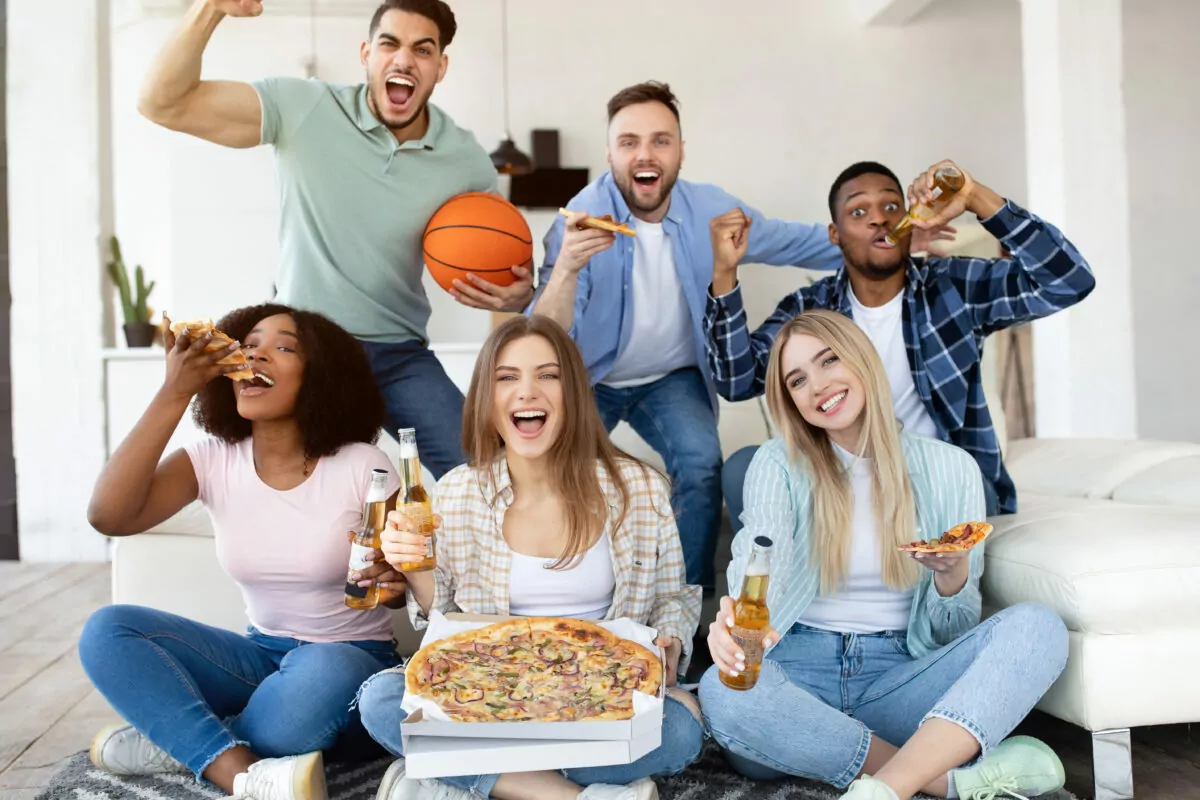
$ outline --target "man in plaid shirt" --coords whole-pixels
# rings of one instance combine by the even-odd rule
[[[707,359],[720,395],[733,401],[762,395],[770,347],[781,325],[803,311],[823,307],[851,316],[868,334],[884,362],[898,418],[906,430],[948,441],[972,454],[982,470],[989,514],[1016,512],[1016,489],[1005,468],[984,393],[980,364],[986,335],[1040,318],[1074,305],[1090,293],[1096,283],[1087,262],[1059,230],[971,178],[964,170],[964,187],[934,217],[913,224],[923,230],[942,225],[966,211],[975,214],[1011,257],[996,259],[910,256],[907,237],[893,245],[884,238],[906,215],[902,186],[890,169],[873,162],[861,162],[845,169],[830,188],[830,241],[842,251],[844,263],[837,273],[786,296],[762,325],[749,332],[736,270],[745,253],[749,222],[738,208],[711,221],[715,267],[704,319]],[[727,460],[723,482],[734,525],[741,509],[741,485],[754,448],[745,449]],[[908,188],[908,201],[932,205],[933,174],[949,161],[932,166]],[[839,398],[830,398],[829,413],[836,413]]]

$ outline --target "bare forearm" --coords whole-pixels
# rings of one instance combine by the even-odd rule
[[[189,400],[159,391],[145,412],[102,470],[95,486],[89,508],[89,519],[100,526],[110,528],[124,528],[129,521],[137,519],[146,506],[155,473],[166,447],[187,408]]]
[[[737,265],[735,264],[731,267],[723,266],[719,264],[714,264],[714,275],[710,290],[713,297],[720,297],[732,291],[737,285]]]
[[[416,601],[425,617],[429,615],[433,603],[435,592],[435,573],[433,569],[422,572],[406,573],[405,577]]]
[[[979,219],[984,220],[992,216],[1004,206],[1005,202],[1003,197],[985,185],[977,184],[968,203],[968,210],[976,215]]]
[[[168,40],[155,58],[142,89],[139,104],[139,112],[157,123],[166,124],[188,95],[200,86],[203,54],[216,27],[224,17],[222,13],[211,8],[205,0],[196,0],[185,16],[184,20]]]
[[[546,287],[535,306],[535,313],[549,317],[569,331],[574,323],[575,304],[578,282],[578,273],[562,272],[555,270]]]

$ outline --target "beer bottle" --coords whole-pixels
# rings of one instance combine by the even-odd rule
[[[720,671],[719,678],[725,686],[738,690],[749,690],[755,685],[760,671],[763,655],[763,640],[770,626],[770,619],[766,601],[769,581],[770,554],[773,543],[767,536],[757,536],[754,540],[740,595],[734,606],[734,624],[730,631],[731,636],[745,656],[745,668],[735,676]]]
[[[945,207],[954,196],[961,190],[965,183],[965,178],[962,172],[954,166],[947,165],[935,170],[931,192],[933,196],[932,205],[916,203],[911,206],[907,214],[887,236],[887,240],[892,246],[912,233],[912,224],[914,219],[926,220]]]
[[[348,607],[360,610],[374,609],[378,604],[379,588],[377,584],[362,588],[351,578],[354,574],[365,569],[373,563],[366,560],[368,553],[381,547],[381,536],[386,520],[388,495],[387,488],[387,470],[373,469],[365,503],[362,521],[356,533],[352,544],[345,588],[345,603]]]
[[[397,510],[406,515],[416,525],[416,532],[426,537],[426,548],[425,557],[419,561],[399,564],[402,572],[420,572],[435,569],[436,563],[433,516],[429,496],[422,484],[420,464],[414,428],[407,428],[399,430],[401,487],[397,501]]]

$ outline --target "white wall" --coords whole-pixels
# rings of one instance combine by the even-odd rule
[[[684,177],[718,183],[771,215],[827,222],[826,188],[841,168],[864,157],[885,161],[906,180],[941,157],[954,157],[999,189],[1020,199],[1024,192],[1018,13],[1014,0],[963,0],[935,5],[906,28],[862,28],[846,5],[818,0],[756,0],[735,16],[718,0],[615,0],[600,5],[543,0],[512,0],[509,13],[513,134],[524,148],[535,126],[561,130],[563,164],[604,170],[605,102],[617,89],[650,77],[670,82],[682,101],[687,154]],[[214,315],[267,294],[277,256],[274,166],[267,150],[232,152],[156,129],[135,114],[137,87],[150,59],[175,20],[161,16],[123,24],[114,34],[114,121],[117,227],[130,253],[164,280],[152,304],[181,315]],[[490,150],[503,135],[500,5],[492,0],[455,0],[460,33],[449,49],[450,69],[434,98]],[[299,16],[226,21],[218,31],[206,58],[204,75],[248,80],[267,74],[302,74],[310,40],[309,21]],[[362,77],[357,55],[367,18],[321,16],[316,27],[322,76],[351,82]],[[488,316],[459,307],[433,285],[431,339],[449,342],[476,341],[487,334]],[[752,314],[763,315],[796,281],[786,271],[758,270],[747,276]],[[535,239],[540,240],[553,214],[530,214]],[[938,63],[918,64],[921,49],[937,53]],[[924,75],[932,84],[908,80]]]
[[[101,244],[106,228],[106,199],[102,193],[104,131],[101,124],[102,28],[95,2],[66,13],[43,0],[9,0],[7,113],[10,251],[13,413],[21,557],[27,560],[91,560],[103,558],[107,544],[86,525],[85,513],[91,487],[103,461],[104,420],[100,355],[105,311],[101,303]],[[53,31],[53,46],[47,45],[46,31]]]
[[[1200,317],[1195,307],[1200,291],[1200,271],[1195,254],[1195,189],[1200,183],[1200,86],[1195,79],[1200,73],[1200,5],[1192,0],[1126,0],[1123,6],[1125,25],[1125,93],[1127,105],[1127,128],[1136,370],[1132,376],[1114,374],[1114,380],[1136,380],[1140,437],[1200,442],[1200,417],[1195,411],[1200,389]]]

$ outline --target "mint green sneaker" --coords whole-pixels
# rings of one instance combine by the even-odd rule
[[[1018,736],[1004,740],[974,766],[953,771],[956,791],[961,800],[994,800],[1007,797],[1017,800],[1027,800],[1032,796],[1048,794],[1062,789],[1065,783],[1065,772],[1061,761],[1049,746],[1039,740],[1026,736]]]
[[[891,788],[884,783],[869,776],[864,775],[850,784],[846,792],[842,797],[842,800],[897,800],[897,795]]]

